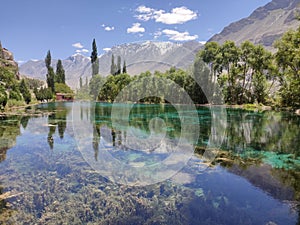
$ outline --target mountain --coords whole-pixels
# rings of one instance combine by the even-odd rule
[[[239,44],[246,40],[248,40],[256,44],[261,44],[270,49],[272,49],[272,45],[274,41],[281,37],[284,33],[290,29],[296,29],[300,24],[300,22],[296,19],[297,15],[300,15],[300,0],[274,0],[264,6],[257,9],[248,17],[240,20],[231,24],[223,29],[220,33],[213,36],[209,41],[213,41],[217,42],[221,44],[228,40],[232,40]]]
[[[99,57],[99,73],[105,76],[109,74],[110,70],[112,54],[115,56],[115,64],[117,61],[117,56],[121,56],[123,66],[123,60],[126,60],[127,72],[132,75],[139,74],[148,70],[152,72],[156,70],[163,72],[173,66],[180,68],[186,68],[193,63],[196,53],[200,50],[202,46],[199,42],[191,41],[182,43],[145,41],[143,42],[124,44],[112,47],[109,51]],[[85,77],[91,78],[91,69],[90,58],[79,54],[75,54],[62,61],[66,74],[66,80],[67,84],[74,88],[78,87],[80,77],[84,78],[83,81],[85,81]],[[31,77],[45,80],[47,71],[44,60],[39,60],[35,61],[28,61],[20,66],[20,73]],[[52,65],[55,69],[56,67],[57,60],[52,60]]]
[[[13,53],[11,52],[7,49],[2,47],[1,42],[0,43],[0,68],[4,68],[8,70],[9,71],[15,75],[13,76],[17,79],[20,79],[19,74],[19,70],[17,62],[14,60]]]

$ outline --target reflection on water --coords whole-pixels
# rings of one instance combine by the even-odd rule
[[[208,108],[198,107],[200,126],[199,137],[194,155],[185,167],[177,175],[166,181],[143,187],[128,186],[111,182],[97,173],[85,162],[77,148],[72,127],[72,102],[39,105],[35,110],[39,112],[48,112],[43,116],[22,117],[18,115],[0,119],[0,224],[207,224],[299,224],[300,180],[299,156],[300,136],[300,117],[287,113],[270,111],[262,113],[237,110],[228,110],[228,122],[222,147],[216,154],[216,158],[210,167],[203,171],[203,163],[201,155],[214,127]],[[123,152],[129,153],[128,162],[135,163],[148,162],[146,157],[152,155],[129,150],[125,145],[128,135],[123,127],[113,128],[110,120],[111,104],[100,104],[95,110],[83,107],[79,113],[82,120],[90,121],[92,125],[92,137],[90,145],[93,160],[100,160],[99,149],[102,140],[112,143],[109,147],[119,159],[125,160]],[[148,122],[155,116],[164,119],[166,126],[166,137],[175,142],[180,135],[181,125],[175,110],[171,106],[149,105],[137,105],[131,112],[130,124],[146,136],[152,132]]]

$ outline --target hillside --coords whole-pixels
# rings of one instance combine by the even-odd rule
[[[186,68],[192,64],[196,54],[202,46],[199,42],[192,41],[183,43],[159,42],[145,41],[147,42],[132,43],[120,45],[112,47],[109,51],[99,57],[99,73],[105,76],[109,74],[110,70],[112,54],[116,57],[121,56],[123,65],[124,58],[126,61],[128,74],[135,75],[148,70],[152,72],[156,70],[160,71],[164,71],[173,66],[180,68]],[[80,54],[76,54],[65,59],[61,61],[66,72],[66,80],[67,84],[74,88],[78,87],[78,83],[81,76],[85,81],[85,77],[91,78],[91,69],[90,58]],[[25,74],[31,77],[45,80],[47,71],[45,66],[44,59],[36,61],[29,61],[20,66],[20,73]],[[55,69],[57,60],[53,60],[52,64]]]
[[[256,44],[261,44],[270,49],[272,49],[272,45],[275,40],[281,37],[283,33],[290,29],[294,29],[298,27],[300,23],[296,18],[300,11],[300,0],[274,0],[264,6],[257,9],[248,17],[240,20],[231,24],[223,29],[220,33],[213,36],[209,41],[213,41],[217,42],[221,44],[227,40],[232,40],[239,44],[246,40],[248,40]]]

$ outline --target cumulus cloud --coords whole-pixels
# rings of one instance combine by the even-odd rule
[[[78,48],[83,48],[84,47],[81,43],[77,42],[77,43],[72,44],[73,47]]]
[[[172,8],[171,12],[167,12],[164,10],[158,10],[151,8],[150,8],[143,5],[137,8],[136,11],[139,14],[135,15],[135,17],[140,20],[145,21],[152,19],[158,22],[166,24],[182,24],[191,20],[194,20],[198,18],[197,13],[191,10],[184,6],[180,7]]]
[[[197,14],[191,10],[185,7],[178,7],[180,8],[176,8],[172,9],[171,13],[158,12],[155,18],[156,22],[160,22],[166,24],[182,24],[191,20],[193,20],[197,18]]]
[[[141,27],[141,24],[139,23],[133,23],[132,27],[128,28],[127,29],[127,33],[141,33],[145,32],[145,28]]]
[[[166,35],[170,40],[179,41],[187,41],[194,40],[198,38],[198,35],[190,35],[189,32],[181,32],[174,30],[166,29],[161,32]]]

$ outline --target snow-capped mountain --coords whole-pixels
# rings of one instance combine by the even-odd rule
[[[110,72],[112,53],[115,57],[115,63],[117,63],[117,56],[121,56],[123,66],[123,60],[126,60],[127,72],[132,75],[139,74],[148,70],[152,72],[156,70],[163,72],[173,66],[180,68],[186,68],[193,63],[196,53],[201,49],[202,45],[198,42],[193,41],[182,43],[145,41],[147,42],[128,43],[116,46],[113,47],[103,55],[99,56],[99,73],[104,76],[107,76]],[[75,54],[62,61],[66,74],[66,80],[69,85],[74,88],[78,87],[80,76],[85,82],[85,77],[91,78],[91,67],[90,58],[79,54]],[[20,66],[20,73],[32,77],[45,80],[47,71],[45,66],[44,59],[36,61],[28,61]],[[56,67],[57,60],[54,59],[51,66]]]

